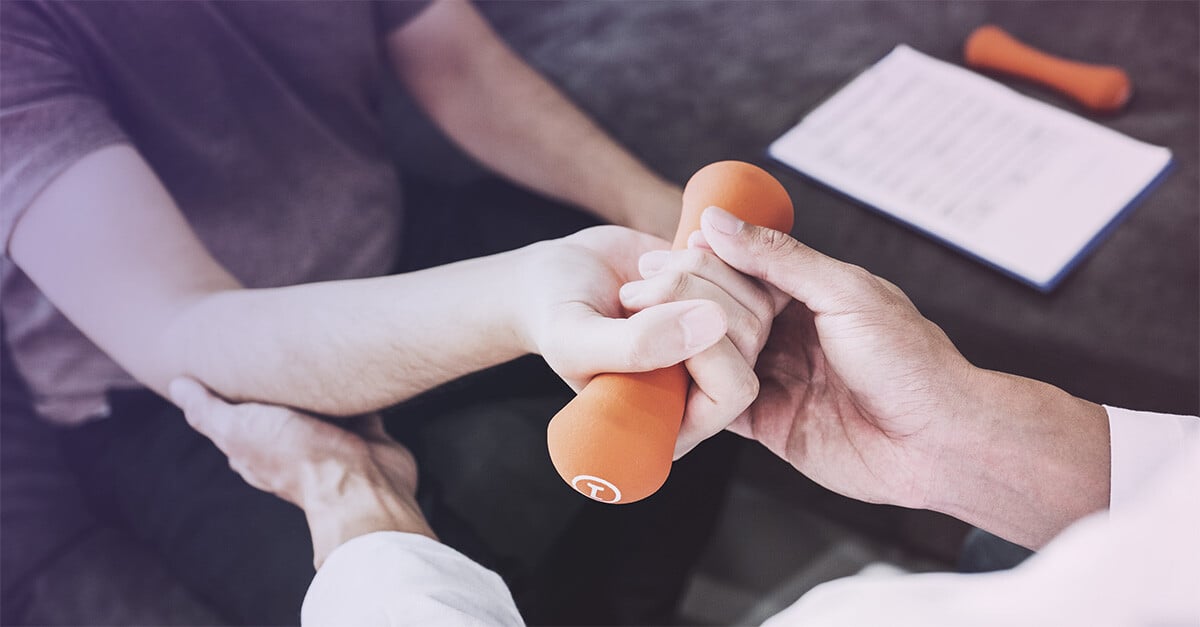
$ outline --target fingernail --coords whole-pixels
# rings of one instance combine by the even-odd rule
[[[702,215],[702,223],[706,223],[715,230],[721,233],[731,235],[739,233],[745,227],[745,222],[741,220],[732,214],[718,207],[713,206],[707,208]]]
[[[660,271],[666,266],[670,253],[667,251],[652,251],[642,255],[639,259],[639,272],[644,276],[656,273]]]
[[[622,301],[626,301],[636,296],[640,289],[640,282],[632,282],[622,285],[619,291],[619,296]]]
[[[684,334],[685,347],[689,350],[711,346],[725,334],[726,328],[725,321],[718,307],[714,304],[709,303],[695,307],[682,315],[680,321]]]
[[[708,250],[712,250],[703,234],[703,232],[698,230],[693,232],[689,237],[687,243],[687,247],[690,249],[696,248]]]

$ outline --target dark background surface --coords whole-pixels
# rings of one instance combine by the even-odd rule
[[[503,37],[653,168],[679,183],[707,162],[733,158],[764,164],[784,182],[798,207],[795,235],[821,251],[863,266],[897,283],[979,365],[1047,380],[1088,399],[1137,408],[1196,413],[1200,402],[1200,178],[1198,172],[1200,92],[1200,5],[1195,2],[628,2],[499,2],[481,6]],[[1052,52],[1093,62],[1119,64],[1131,74],[1137,93],[1129,109],[1100,123],[1175,152],[1175,170],[1055,292],[1047,295],[1028,288],[766,160],[765,147],[847,80],[902,42],[946,61],[960,62],[962,40],[976,25],[995,22],[1023,40]],[[729,508],[693,582],[720,580],[729,586],[693,585],[688,600],[707,595],[707,612],[681,614],[689,622],[733,622],[729,589],[741,590],[751,603],[849,534],[949,567],[966,527],[944,516],[852,502],[819,488],[755,445],[745,444],[740,458]],[[130,540],[103,529],[88,532],[37,591],[54,602],[44,622],[78,623],[82,611],[90,623],[216,622],[214,617],[184,595],[153,560],[140,558]],[[494,208],[497,214],[532,200],[491,179],[450,145],[397,92],[387,109],[398,162],[423,202]],[[5,420],[5,461],[40,469],[57,461],[13,454],[29,425]],[[116,607],[98,583],[140,591],[127,607]],[[38,475],[39,489],[71,490],[52,468]],[[551,228],[572,222],[549,205],[537,210]],[[1070,104],[1038,88],[1016,86],[1027,94],[1073,110]],[[78,512],[62,512],[46,519],[63,524],[87,523]],[[531,381],[547,374],[534,359],[521,362]],[[16,395],[5,378],[3,399],[7,416]],[[21,513],[9,498],[4,513]]]
[[[679,183],[709,161],[737,158],[765,165],[783,181],[797,205],[796,236],[819,250],[864,267],[896,283],[979,365],[1044,379],[1091,400],[1128,407],[1195,413],[1200,402],[1200,184],[1198,177],[1198,5],[1194,2],[844,2],[606,2],[482,3],[482,8],[504,38],[653,168]],[[961,42],[974,27],[990,22],[1047,51],[1088,61],[1121,65],[1133,78],[1136,96],[1126,111],[1096,121],[1135,138],[1171,148],[1175,159],[1174,170],[1052,294],[1041,294],[823,188],[765,157],[765,147],[851,77],[903,42],[943,60],[961,63]],[[443,148],[447,158],[428,159],[435,139],[430,131],[408,128],[402,132],[404,151],[418,150],[419,159],[403,158],[409,170],[469,182],[473,171]],[[1004,80],[1027,94],[1087,115],[1048,91]]]
[[[818,250],[869,269],[904,288],[923,313],[943,327],[961,350],[977,365],[1045,380],[1090,400],[1124,407],[1194,414],[1200,404],[1200,126],[1200,7],[1196,2],[643,2],[483,2],[480,8],[507,41],[651,167],[681,184],[699,167],[720,159],[742,159],[763,165],[783,181],[798,208],[793,234]],[[766,157],[766,146],[852,77],[902,42],[942,60],[962,64],[961,44],[972,29],[987,22],[997,24],[1024,41],[1055,54],[1125,68],[1135,84],[1135,97],[1127,110],[1113,116],[1095,117],[1048,91],[1001,78],[1002,82],[1034,97],[1075,112],[1140,140],[1169,147],[1174,155],[1173,171],[1051,294],[1042,294],[826,189]],[[921,556],[952,564],[966,527],[943,516],[851,502],[813,485],[758,447],[746,446],[738,471],[740,482]],[[403,101],[390,105],[397,156],[405,173],[468,190],[460,193],[486,201],[494,183],[435,132]],[[709,558],[708,568],[729,566]]]

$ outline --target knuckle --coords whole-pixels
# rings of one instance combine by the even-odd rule
[[[747,368],[738,382],[736,393],[732,402],[736,404],[739,413],[747,407],[757,398],[760,387],[760,383],[756,375]]]
[[[758,271],[751,273],[774,284],[785,284],[786,280],[793,272],[793,267],[796,262],[795,255],[796,251],[795,242],[789,235],[774,230],[762,229],[759,236]]]
[[[666,279],[666,286],[664,296],[668,299],[682,299],[688,294],[691,284],[691,279],[690,275],[684,272],[675,272],[669,274]]]
[[[732,330],[737,334],[745,336],[749,338],[758,338],[764,333],[766,324],[760,317],[753,312],[748,310],[743,310],[737,317],[737,328]]]
[[[771,293],[764,289],[760,288],[754,290],[750,296],[750,301],[747,306],[757,317],[769,319],[774,317],[775,311],[775,301],[772,297]]]
[[[626,371],[635,372],[643,370],[651,365],[649,362],[650,356],[654,354],[653,347],[653,339],[644,334],[639,334],[631,339],[625,353],[621,356],[620,363]]]
[[[767,254],[774,256],[781,256],[791,251],[793,239],[788,234],[770,229],[760,229],[758,233],[759,244]]]
[[[757,341],[757,346],[761,347],[769,335],[773,324],[773,317],[769,315],[763,316],[753,316],[753,329],[754,337]]]

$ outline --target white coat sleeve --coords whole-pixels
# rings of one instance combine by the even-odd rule
[[[1012,625],[1200,625],[1200,491],[1200,419],[1109,409],[1112,440],[1112,510],[1091,515],[1066,529],[1040,552],[1012,571],[972,575],[942,573],[883,577],[853,577],[822,584],[769,621],[769,625],[841,626]]]
[[[490,625],[507,626],[524,624],[508,589],[500,577],[447,546],[422,535],[397,532],[376,532],[350,540],[333,551],[316,574],[303,603],[300,622],[307,627],[339,626],[450,625]]]

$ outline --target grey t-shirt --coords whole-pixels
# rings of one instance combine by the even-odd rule
[[[43,418],[71,424],[106,413],[105,391],[139,385],[61,315],[7,256],[11,231],[33,199],[50,181],[80,158],[100,148],[121,142],[134,146],[156,172],[213,256],[247,286],[262,287],[376,275],[387,272],[397,252],[400,218],[398,182],[384,143],[376,105],[385,71],[383,37],[422,10],[424,2],[0,2],[0,313],[4,321],[5,343]]]

